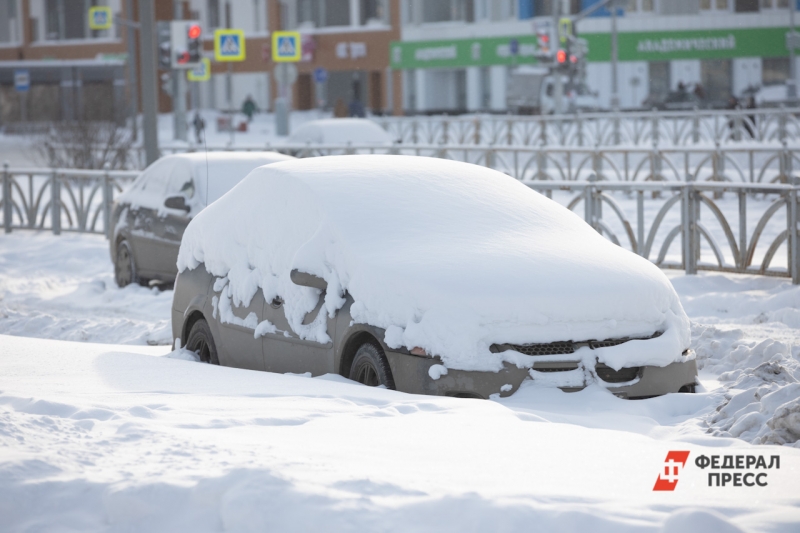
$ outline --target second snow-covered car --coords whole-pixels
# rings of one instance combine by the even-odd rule
[[[189,221],[210,203],[221,197],[256,167],[295,158],[275,152],[212,152],[175,154],[163,157],[148,167],[117,200],[112,213],[113,237],[110,241],[110,254],[115,267],[115,280],[120,287],[133,283],[148,284],[151,279],[171,283],[177,274],[176,261],[182,235]]]
[[[278,163],[256,169],[225,196],[198,215],[187,227],[180,249],[172,312],[175,343],[199,354],[202,361],[247,369],[313,374],[336,373],[362,383],[417,393],[487,398],[492,394],[509,395],[525,380],[571,391],[596,383],[622,397],[637,398],[694,390],[697,366],[690,345],[689,321],[671,284],[659,267],[605,239],[575,214],[503,173],[475,165],[426,157],[357,155],[309,158]]]

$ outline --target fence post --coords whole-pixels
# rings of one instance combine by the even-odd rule
[[[692,182],[688,182],[682,185],[682,222],[683,254],[684,266],[686,274],[693,275],[697,273],[697,267],[695,253],[695,238],[696,224],[694,218],[695,214],[694,203],[694,191]]]
[[[446,118],[442,122],[442,139],[441,144],[449,144],[449,122]]]
[[[474,123],[474,144],[479,146],[481,137],[481,121],[480,116],[476,116]]]
[[[613,113],[614,114],[613,121],[613,144],[618,146],[621,142],[620,119],[620,110],[614,110]]]
[[[692,140],[694,144],[699,143],[700,139],[700,115],[698,107],[694,107],[694,111],[692,121]]]
[[[488,168],[494,168],[495,158],[495,153],[493,149],[489,148],[485,150],[485,166]],[[441,156],[444,157],[444,155]]]
[[[659,138],[659,113],[654,109],[652,114],[651,123],[651,132],[652,142],[654,146],[658,144]]]
[[[778,137],[781,142],[785,142],[787,137],[787,114],[785,111],[785,107],[782,103],[780,106],[781,111],[778,116]]]
[[[587,181],[589,182],[584,189],[584,205],[585,209],[584,216],[586,222],[597,231],[597,226],[595,218],[595,188],[594,184],[597,180],[596,175],[592,174]]]
[[[111,180],[109,173],[110,166],[107,162],[104,166],[103,197],[104,227],[106,238],[110,240],[112,236],[111,219],[111,211],[113,199],[113,192]]]
[[[792,185],[792,189],[789,194],[789,208],[788,217],[789,243],[788,252],[789,268],[791,275],[793,284],[800,285],[800,250],[798,246],[798,187],[800,184],[800,178],[791,177],[790,182]]]
[[[51,175],[51,219],[52,231],[54,235],[60,235],[61,231],[61,205],[60,182],[59,182],[56,169],[53,169]]]
[[[578,146],[583,146],[583,119],[581,115],[581,111],[577,109],[576,114],[577,140]]]
[[[3,189],[3,215],[4,231],[6,234],[11,233],[12,229],[13,204],[12,201],[11,178],[8,170],[9,166],[8,162],[3,162],[3,181],[2,185]]]

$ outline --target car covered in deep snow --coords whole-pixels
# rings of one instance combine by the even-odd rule
[[[592,385],[604,386],[620,397],[637,398],[694,390],[697,370],[690,344],[689,321],[669,280],[655,265],[603,238],[575,214],[503,173],[470,164],[425,157],[378,155],[313,157],[258,168],[224,196],[190,222],[181,244],[172,313],[174,342],[198,354],[203,362],[282,373],[338,374],[362,383],[417,393],[486,398],[492,394],[509,395],[525,380],[569,391]]]
[[[321,144],[336,145],[392,145],[395,139],[377,123],[369,119],[361,118],[333,118],[331,119],[322,119],[305,122],[294,130],[288,138],[289,144],[304,144],[317,145]]]
[[[222,196],[255,168],[267,164],[295,158],[275,152],[198,152],[168,155],[159,159],[144,170],[129,188],[117,198],[112,213],[113,237],[110,241],[110,254],[115,267],[115,280],[120,287],[133,283],[147,284],[152,280],[172,282],[177,274],[176,260],[183,232],[191,219],[210,203]]]

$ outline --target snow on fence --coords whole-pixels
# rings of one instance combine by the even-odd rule
[[[680,146],[703,144],[721,144],[752,141],[777,143],[800,139],[800,108],[780,108],[722,110],[705,110],[583,113],[533,116],[479,114],[452,116],[374,117],[376,121],[403,143],[487,145],[546,145],[569,146],[621,145],[640,146],[656,144]]]
[[[584,179],[577,179],[580,173],[567,174],[573,179],[554,179],[550,176],[521,171],[513,175],[524,178],[523,183],[583,215],[585,220],[607,238],[664,268],[680,268],[691,274],[701,270],[757,274],[792,278],[794,284],[800,284],[800,255],[798,247],[798,195],[800,180],[780,173],[771,179],[742,180],[713,179],[713,173],[704,180],[652,179],[634,175],[633,180],[609,179],[603,174],[592,172]],[[110,234],[109,219],[114,195],[124,189],[136,176],[137,172],[46,169],[17,169],[4,167],[2,177],[2,224],[6,233],[16,229],[47,229],[56,234],[68,231]]]

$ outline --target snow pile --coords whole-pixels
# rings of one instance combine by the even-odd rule
[[[288,140],[291,143],[331,144],[378,145],[392,145],[394,138],[376,123],[368,119],[356,118],[336,118],[334,119],[323,119],[306,122],[293,131]]]
[[[684,306],[692,317],[692,341],[701,375],[714,375],[722,386],[720,403],[717,410],[704,418],[710,433],[719,436],[740,438],[752,443],[800,445],[800,343],[798,337],[800,310],[800,288],[787,281],[755,276],[728,276],[716,274],[705,274],[697,276],[675,276],[672,281],[681,295]]]
[[[114,280],[114,268],[109,258],[108,241],[101,235],[64,234],[57,237],[47,232],[15,231],[11,235],[0,235],[0,333],[14,335],[76,341],[128,344],[171,344],[170,310],[173,292],[133,285],[119,289]]]
[[[623,365],[666,365],[677,359],[689,345],[688,320],[668,279],[651,263],[609,242],[569,211],[504,174],[475,165],[430,158],[376,155],[324,157],[284,162],[257,169],[229,193],[197,216],[186,229],[178,260],[179,272],[203,264],[215,277],[228,279],[228,293],[236,305],[247,304],[260,286],[267,301],[281,296],[290,326],[303,338],[328,341],[323,321],[304,327],[301,320],[317,303],[320,291],[292,284],[289,275],[294,268],[326,279],[325,305],[330,314],[343,305],[345,291],[354,298],[351,313],[355,321],[385,328],[388,346],[420,347],[441,358],[446,367],[473,370],[499,370],[504,360],[530,367],[534,358],[511,351],[494,354],[489,349],[495,342],[516,344],[648,336],[658,331],[665,332],[641,351],[642,340],[596,351],[600,359],[616,369]]]

